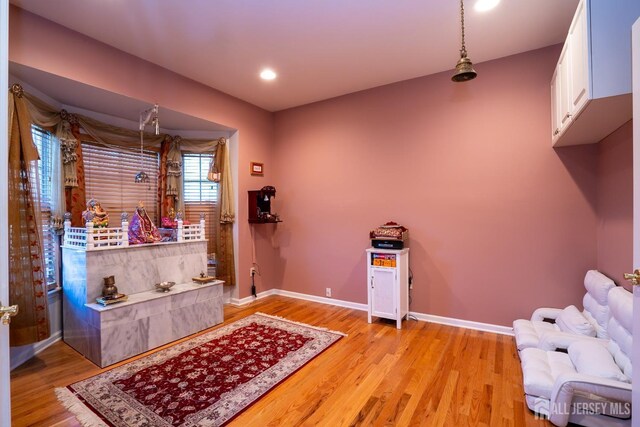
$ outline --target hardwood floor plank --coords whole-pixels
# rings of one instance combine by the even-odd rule
[[[349,334],[280,384],[231,422],[229,426],[402,426],[415,425],[438,426],[524,426],[551,426],[548,422],[535,419],[524,403],[520,367],[516,349],[511,337],[410,320],[403,322],[403,330],[396,330],[395,322],[377,321],[368,325],[365,312],[276,296],[271,296],[241,307],[225,306],[225,325],[258,311],[292,320],[343,332]],[[62,342],[58,342],[12,372],[12,418],[14,427],[35,426],[78,427],[79,423],[56,399],[54,389],[106,371],[96,366]]]

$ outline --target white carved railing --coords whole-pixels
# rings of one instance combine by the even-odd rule
[[[71,227],[71,215],[66,212],[64,224],[64,234],[63,247],[90,250],[102,249],[114,247],[124,247],[129,245],[128,238],[128,223],[126,214],[122,214],[122,223],[120,227],[95,228],[92,221],[88,221],[85,227]]]
[[[183,220],[178,216],[177,223],[177,229],[176,238],[178,242],[186,241],[201,240],[206,240],[205,227],[205,214],[201,212],[200,216],[200,220],[199,224],[185,225],[183,224]]]
[[[68,248],[83,249],[87,251],[118,247],[125,247],[129,246],[128,233],[128,221],[126,212],[121,215],[122,223],[121,227],[111,228],[95,228],[92,221],[88,221],[85,227],[71,227],[71,214],[66,212],[64,224],[64,237],[62,246]],[[199,224],[185,225],[180,217],[177,221],[176,239],[178,242],[202,240],[206,240],[204,214],[201,214]]]

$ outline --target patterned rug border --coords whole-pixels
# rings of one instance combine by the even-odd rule
[[[67,410],[73,414],[81,425],[85,427],[113,427],[112,423],[105,418],[88,402],[73,389],[73,385],[100,376],[118,371],[124,371],[135,365],[151,365],[176,356],[162,357],[171,350],[180,353],[206,343],[209,335],[221,335],[232,332],[238,328],[232,328],[235,324],[245,321],[253,316],[258,316],[315,330],[340,336],[314,356],[302,364],[275,383],[236,413],[220,425],[226,425],[246,410],[280,384],[293,375],[340,340],[340,338],[348,336],[346,333],[291,320],[286,318],[261,312],[256,312],[217,328],[147,355],[143,357],[75,382],[64,387],[59,387],[54,390],[57,398]]]
[[[265,313],[259,312],[252,313],[254,314],[278,320],[305,327],[321,331],[336,334],[345,337],[349,335],[340,331],[330,330],[327,328],[311,325],[301,322],[293,321],[280,316],[270,315]]]

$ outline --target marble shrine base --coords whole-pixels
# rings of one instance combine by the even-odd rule
[[[204,284],[195,284],[189,279],[206,270],[206,241],[199,242],[147,245],[92,251],[63,248],[63,340],[98,366],[104,367],[216,325],[223,321],[223,297],[222,280]],[[116,284],[120,292],[128,295],[128,301],[105,306],[95,303],[103,276],[116,275]],[[165,293],[155,290],[154,284],[163,279],[177,282],[170,292]],[[130,269],[132,261],[144,267]]]

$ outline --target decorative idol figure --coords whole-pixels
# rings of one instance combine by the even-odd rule
[[[142,201],[140,201],[134,213],[128,229],[129,245],[137,244],[154,243],[160,241],[161,237],[157,228],[147,213]]]

